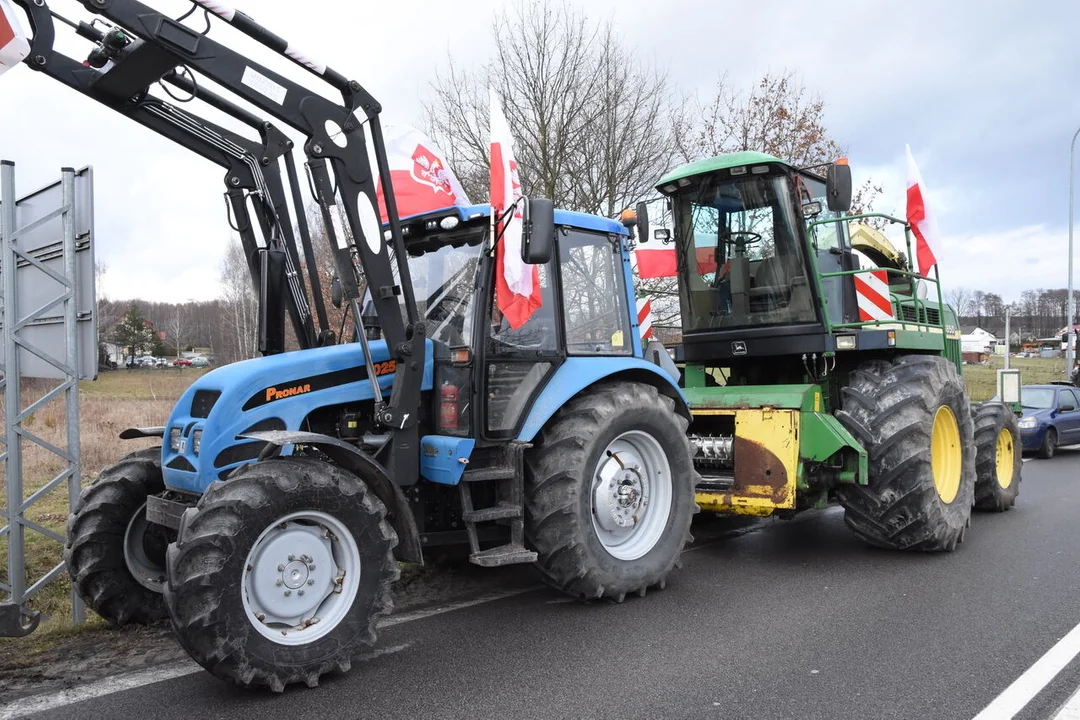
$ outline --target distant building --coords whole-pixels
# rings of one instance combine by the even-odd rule
[[[961,338],[962,352],[967,353],[977,353],[992,354],[997,343],[997,337],[992,333],[980,327],[974,326],[962,326],[961,331]]]

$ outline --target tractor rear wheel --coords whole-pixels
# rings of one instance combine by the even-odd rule
[[[655,387],[638,382],[602,383],[568,402],[542,431],[534,448],[527,454],[526,493],[526,537],[538,554],[537,566],[548,583],[572,595],[584,598],[611,598],[620,603],[629,592],[643,595],[650,586],[663,586],[685,544],[690,541],[689,526],[696,509],[693,492],[698,480],[686,431],[688,421],[676,413],[673,400],[660,394]]]
[[[256,462],[239,469],[228,481],[212,483],[196,505],[183,515],[177,541],[167,550],[168,578],[164,596],[178,640],[192,658],[216,676],[244,687],[266,686],[278,693],[295,681],[314,687],[325,672],[349,670],[353,655],[375,642],[376,619],[392,610],[391,584],[400,574],[392,552],[398,538],[385,518],[385,508],[357,475],[321,460],[299,457],[285,457]]]
[[[973,408],[977,475],[975,489],[975,509],[1000,512],[1007,510],[1014,505],[1018,494],[1022,471],[1021,442],[1018,420],[1012,409],[1001,403],[984,403]]]
[[[969,524],[974,495],[976,458],[971,410],[962,381],[950,361],[940,356],[914,355],[897,357],[893,362],[871,361],[860,365],[850,376],[848,385],[842,389],[842,407],[836,417],[863,445],[868,454],[869,481],[867,485],[841,485],[836,496],[845,509],[845,522],[858,537],[873,545],[891,549],[934,551],[952,551],[962,540]]]
[[[63,558],[76,591],[85,604],[112,625],[151,624],[167,617],[162,594],[165,575],[164,558],[170,537],[168,529],[146,522],[145,510],[147,497],[165,490],[160,463],[161,448],[155,447],[132,453],[102,472],[95,482],[83,490],[68,523]]]

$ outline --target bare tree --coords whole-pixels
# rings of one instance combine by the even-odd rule
[[[222,264],[221,280],[222,286],[222,311],[219,326],[218,338],[214,343],[215,352],[225,363],[255,357],[258,349],[257,341],[258,320],[257,311],[258,301],[250,275],[249,267],[242,246],[235,238],[230,244]]]
[[[945,299],[947,303],[953,307],[958,317],[970,316],[972,293],[969,289],[962,287],[955,287],[945,292]]]
[[[514,136],[516,156],[524,194],[548,197],[561,207],[612,216],[629,203],[642,197],[670,164],[673,147],[668,119],[671,93],[666,75],[637,59],[608,22],[598,23],[565,4],[544,0],[535,4],[521,2],[496,16],[492,28],[496,49],[494,60],[478,71],[470,72],[450,61],[433,85],[433,99],[424,106],[427,130],[441,143],[467,192],[476,200],[487,196],[489,139],[488,128],[489,108],[487,86],[495,88]]]

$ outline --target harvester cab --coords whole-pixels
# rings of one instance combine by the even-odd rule
[[[674,231],[642,236],[645,243],[673,243],[677,259],[682,338],[676,356],[683,364],[683,384],[694,415],[691,432],[701,479],[696,500],[704,510],[786,516],[838,500],[845,507],[847,524],[865,541],[889,548],[950,550],[962,539],[973,503],[988,509],[1006,509],[1014,502],[1020,477],[1019,437],[1014,414],[997,402],[971,408],[962,381],[958,323],[954,311],[942,302],[936,267],[928,277],[910,269],[911,233],[904,220],[876,215],[904,227],[908,242],[906,258],[879,231],[849,222],[865,217],[848,215],[853,185],[846,160],[828,165],[822,175],[761,153],[741,152],[695,162],[671,171],[656,186],[668,199]]]
[[[465,543],[475,564],[534,563],[547,582],[577,597],[623,599],[665,582],[689,536],[694,484],[686,401],[669,371],[644,358],[637,325],[626,230],[617,221],[554,209],[548,200],[528,201],[520,254],[533,289],[509,306],[495,298],[506,281],[497,258],[508,246],[495,234],[489,206],[459,207],[399,220],[376,101],[356,82],[306,55],[244,14],[214,0],[194,0],[192,11],[175,19],[134,0],[83,0],[95,23],[73,22],[54,13],[43,0],[16,0],[31,30],[26,64],[224,168],[229,223],[241,239],[259,300],[260,357],[214,369],[193,382],[162,427],[126,429],[124,438],[161,438],[161,446],[133,453],[107,469],[84,491],[69,521],[64,555],[76,592],[110,623],[149,622],[169,616],[186,651],[209,671],[244,687],[315,683],[324,672],[348,669],[352,656],[373,642],[377,619],[388,612],[399,560],[422,562],[425,547]],[[328,322],[290,133],[301,135],[308,189],[320,216],[335,266],[334,300],[347,306],[355,328],[342,345]],[[276,72],[210,37],[222,21],[313,75],[317,91]],[[53,48],[56,18],[91,43],[85,61],[69,57]],[[287,316],[301,350],[284,353]],[[376,186],[382,186],[387,222],[379,223]],[[222,124],[197,114],[208,106]]]

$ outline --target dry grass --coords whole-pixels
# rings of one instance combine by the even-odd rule
[[[1044,384],[1052,381],[1067,380],[1065,369],[1065,360],[1061,358],[1044,359],[1040,358],[1010,358],[1010,366],[1021,371],[1022,384]],[[964,373],[969,398],[974,401],[986,401],[996,393],[996,371],[1002,368],[1004,361],[1003,357],[994,356],[984,365],[964,365]]]
[[[125,370],[103,373],[98,381],[80,383],[80,442],[83,486],[90,484],[102,470],[127,453],[158,444],[157,439],[119,440],[118,435],[125,427],[163,425],[175,402],[183,392],[203,371],[170,369]],[[27,605],[49,617],[33,637],[70,632],[71,587],[65,573],[31,597]],[[63,471],[65,462],[45,449],[27,440],[22,440],[24,499]],[[67,447],[65,405],[62,396],[49,402],[24,421],[27,430],[62,449]],[[26,511],[26,518],[63,536],[69,509],[67,483],[61,483]],[[61,544],[27,528],[25,536],[28,586],[63,560]],[[46,381],[23,381],[23,409],[44,395],[56,384]],[[0,538],[0,581],[8,581],[7,541]]]

